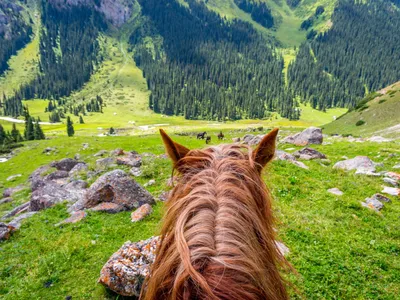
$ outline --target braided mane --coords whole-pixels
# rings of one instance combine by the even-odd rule
[[[259,163],[253,158],[257,156],[250,147],[236,144],[208,148],[204,150],[194,150],[190,151],[182,146],[175,144],[179,149],[174,153],[187,152],[183,157],[177,157],[174,168],[180,175],[178,181],[167,202],[167,209],[161,233],[162,239],[150,276],[144,287],[142,299],[160,299],[288,299],[284,283],[279,273],[279,267],[285,265],[286,261],[276,248],[273,225],[273,217],[271,207],[271,197],[260,175]]]

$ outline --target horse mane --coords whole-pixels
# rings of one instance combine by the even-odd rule
[[[180,175],[178,181],[167,202],[167,209],[161,233],[161,243],[150,273],[142,291],[142,299],[180,299],[184,300],[195,299],[288,299],[286,285],[279,272],[280,268],[287,266],[287,262],[277,249],[275,242],[274,220],[271,208],[271,196],[257,169],[250,146],[233,144],[207,148],[203,150],[193,150],[177,161],[174,168]]]

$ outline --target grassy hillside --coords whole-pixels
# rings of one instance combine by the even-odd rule
[[[400,81],[376,93],[372,94],[359,103],[356,109],[347,113],[335,121],[324,126],[324,131],[327,133],[333,133],[350,134],[358,136],[366,136],[377,135],[391,137],[400,137]],[[357,127],[357,121],[359,125]]]
[[[299,291],[301,296],[297,296],[291,291],[292,298],[323,299],[396,299],[400,292],[399,280],[400,268],[400,237],[398,227],[398,217],[400,213],[400,202],[393,197],[380,214],[361,207],[360,201],[381,190],[381,178],[354,175],[331,169],[332,165],[344,156],[368,155],[375,161],[384,163],[384,170],[390,170],[393,165],[399,163],[399,143],[386,143],[383,149],[381,144],[338,142],[329,145],[314,147],[325,154],[332,162],[327,168],[316,161],[305,162],[311,170],[304,170],[283,161],[274,161],[268,169],[265,179],[275,199],[273,208],[279,221],[277,225],[279,239],[287,245],[291,252],[287,258],[299,272],[298,276],[288,276],[289,280]],[[154,208],[153,214],[140,223],[130,223],[129,211],[113,215],[89,212],[88,217],[80,223],[57,227],[53,226],[67,217],[66,208],[62,205],[43,211],[24,222],[20,231],[16,232],[9,241],[0,243],[0,299],[64,299],[67,295],[75,299],[122,299],[105,290],[97,281],[100,270],[109,257],[127,240],[136,241],[150,237],[159,231],[164,204],[159,202]],[[35,168],[57,159],[74,156],[76,152],[94,169],[96,158],[92,155],[102,149],[111,150],[118,147],[139,152],[164,153],[158,134],[138,137],[82,137],[66,138],[60,137],[44,141],[26,143],[16,156],[0,166],[0,193],[7,187],[26,182],[29,175]],[[170,161],[162,159],[144,159],[143,176],[135,178],[142,184],[153,178],[157,183],[148,190],[157,197],[166,187],[166,180],[171,174]],[[17,193],[14,201],[0,206],[0,214],[27,200],[29,196],[29,189]],[[191,148],[204,146],[204,142],[191,137],[173,136],[176,140]],[[326,190],[334,187],[341,189],[345,194],[341,197],[330,195]],[[41,152],[47,147],[56,147],[58,151],[48,156]],[[245,133],[225,132],[227,140]],[[23,175],[12,182],[5,181],[7,177],[16,174]],[[89,149],[82,150],[82,143],[90,143]],[[283,151],[289,145],[279,145]],[[213,144],[217,143],[213,131]]]

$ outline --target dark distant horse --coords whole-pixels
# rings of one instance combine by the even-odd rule
[[[218,138],[219,140],[223,140],[225,136],[224,135],[221,130],[219,134],[218,133]]]
[[[206,139],[206,144],[209,144],[211,141],[211,136],[207,136]]]
[[[156,257],[142,290],[141,299],[148,300],[170,300],[174,299],[185,300],[217,300],[221,299],[248,300],[284,300],[289,298],[286,289],[286,285],[278,270],[289,265],[277,249],[275,242],[274,220],[271,205],[271,196],[261,176],[261,172],[267,163],[274,157],[277,128],[263,138],[256,150],[248,146],[237,144],[210,147],[203,150],[191,150],[173,141],[164,131],[160,130],[166,150],[173,162],[174,170],[179,174],[177,182],[168,199],[161,234],[161,241],[156,253]]]
[[[198,133],[197,135],[197,139],[205,139],[205,138],[207,134],[207,132],[201,132],[203,133]]]

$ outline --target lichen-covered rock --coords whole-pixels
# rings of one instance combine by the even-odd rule
[[[289,136],[282,140],[282,143],[288,143],[293,144],[299,146],[305,146],[311,144],[322,144],[323,140],[322,130],[320,128],[314,127],[310,127],[303,131],[294,135]]]
[[[96,164],[98,168],[105,169],[112,167],[116,167],[117,166],[117,162],[115,158],[113,157],[106,157],[108,158],[104,158],[96,160]]]
[[[125,296],[134,296],[139,297],[143,282],[149,274],[151,264],[155,261],[155,252],[160,240],[159,237],[153,237],[147,240],[134,243],[128,241],[114,254],[111,257],[101,270],[99,282],[118,294]]]
[[[366,207],[375,211],[378,212],[384,207],[384,204],[379,200],[375,197],[370,197],[372,198],[367,198],[366,197],[365,202],[361,202],[362,206]]]
[[[88,170],[88,167],[86,163],[81,162],[77,164],[69,171],[69,176],[74,176],[80,173],[85,172]]]
[[[151,205],[147,204],[145,204],[143,205],[131,213],[131,221],[133,222],[137,222],[142,220],[147,216],[151,214],[153,210],[152,209]]]
[[[302,162],[297,161],[295,157],[293,155],[286,152],[285,151],[277,150],[275,153],[275,159],[278,160],[282,160],[287,161],[301,168],[308,170],[310,168],[307,166]]]
[[[15,227],[13,228],[19,229],[21,226],[21,222],[26,219],[29,218],[37,213],[38,212],[25,212],[27,213],[20,214],[15,217],[10,223],[9,221],[9,225]]]
[[[144,204],[154,204],[154,197],[135,181],[126,173],[122,170],[114,170],[103,175],[96,180],[88,190],[82,203],[82,208],[92,208],[103,202],[109,202],[117,204],[121,206],[126,210],[131,210],[139,207]]]
[[[103,202],[90,209],[90,210],[100,212],[104,212],[113,214],[118,213],[125,210],[125,207],[121,205],[115,203],[109,202]]]
[[[293,157],[294,156],[299,159],[306,160],[321,159],[325,159],[327,158],[326,155],[312,148],[307,147],[293,153]]]
[[[69,173],[66,171],[58,171],[58,170],[56,171],[52,173],[51,173],[45,177],[45,180],[54,180],[61,179],[69,177]]]
[[[142,164],[142,159],[140,155],[133,153],[129,153],[122,156],[117,157],[116,160],[117,164],[120,165],[126,165],[132,167],[140,167]]]

